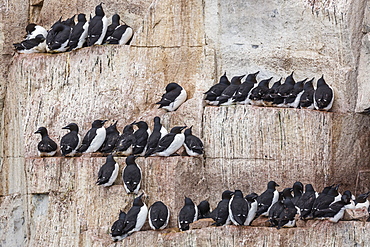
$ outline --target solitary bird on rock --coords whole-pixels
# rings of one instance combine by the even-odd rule
[[[155,104],[160,104],[159,108],[162,108],[167,110],[168,111],[176,111],[180,106],[182,104],[186,101],[187,97],[187,94],[185,90],[179,84],[175,83],[169,83],[166,87],[165,92],[166,90],[166,93],[162,95],[162,97],[160,101]]]

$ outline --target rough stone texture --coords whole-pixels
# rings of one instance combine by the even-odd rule
[[[363,112],[363,110],[370,107],[370,101],[368,96],[370,92],[370,80],[368,76],[369,72],[370,64],[370,33],[369,35],[370,29],[370,2],[365,0],[366,4],[366,8],[364,8],[365,13],[362,25],[362,32],[363,34],[360,53],[358,72],[358,95],[356,108],[356,112]]]
[[[365,222],[369,217],[369,213],[366,207],[361,207],[363,208],[351,209],[346,209],[343,218],[343,220],[358,220],[363,221]]]
[[[79,123],[82,135],[86,133],[95,118],[118,120],[119,131],[134,120],[152,120],[155,115],[161,116],[167,129],[177,125],[194,125],[194,133],[205,141],[205,158],[174,157],[138,159],[144,173],[143,188],[148,206],[161,198],[171,209],[170,227],[175,227],[178,209],[183,205],[183,195],[191,197],[196,203],[206,199],[215,207],[224,189],[241,189],[244,193],[264,191],[267,180],[274,179],[283,187],[290,186],[296,180],[313,183],[317,190],[330,183],[341,183],[341,189],[350,189],[357,194],[369,190],[369,116],[355,114],[370,106],[368,99],[369,32],[369,1],[349,1],[341,0],[323,1],[289,0],[245,1],[239,0],[219,1],[201,0],[181,1],[105,1],[104,8],[108,16],[117,12],[127,24],[134,28],[135,35],[131,46],[104,46],[85,48],[69,53],[53,55],[48,54],[16,55],[11,58],[12,44],[22,38],[27,21],[36,22],[48,28],[61,16],[65,19],[80,12],[92,13],[97,2],[79,1],[34,0],[27,2],[16,0],[6,0],[0,4],[0,50],[2,62],[0,66],[0,113],[1,117],[0,150],[0,229],[0,246],[116,246],[109,237],[110,226],[117,218],[119,209],[127,210],[131,205],[133,197],[124,193],[120,178],[110,189],[95,186],[96,173],[106,158],[86,155],[69,159],[59,157],[43,159],[36,157],[36,145],[40,138],[33,133],[40,126],[47,126],[52,138],[58,142],[65,132],[60,128],[71,122]],[[180,233],[174,228],[163,231],[145,231],[137,233],[118,244],[142,246],[151,243],[161,246],[368,246],[369,224],[358,222],[340,222],[336,224],[308,221],[294,229],[277,229],[258,227],[211,227]],[[296,79],[325,76],[326,81],[335,88],[336,99],[332,112],[240,106],[203,108],[202,95],[226,70],[229,77],[257,71],[261,70],[258,80],[271,76],[284,78],[294,70]],[[176,112],[168,113],[155,105],[168,82],[177,82],[188,91],[188,100]],[[117,158],[122,168],[125,158]]]
[[[340,222],[336,225],[332,223],[324,221],[313,221],[309,226],[300,228],[282,229],[278,230],[275,228],[263,227],[239,227],[235,226],[213,227],[203,228],[199,230],[194,230],[178,233],[158,234],[153,231],[140,232],[133,235],[124,240],[119,246],[133,246],[143,243],[151,243],[151,246],[218,246],[307,246],[313,247],[326,246],[351,246],[355,245],[362,246],[367,246],[370,244],[368,236],[370,229],[370,223],[363,224],[362,222]],[[104,246],[97,243],[92,246]],[[115,246],[113,244],[108,246]]]

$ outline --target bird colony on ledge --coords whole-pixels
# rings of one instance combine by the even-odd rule
[[[207,218],[211,218],[211,226],[220,226],[232,224],[239,226],[248,226],[259,217],[267,218],[262,221],[268,223],[270,226],[279,229],[283,227],[296,227],[296,221],[299,220],[305,221],[313,219],[320,220],[327,220],[330,222],[336,223],[343,218],[345,211],[361,211],[370,222],[369,213],[369,203],[368,199],[370,192],[364,193],[354,197],[350,191],[344,191],[342,194],[338,192],[339,185],[333,185],[325,187],[321,193],[316,192],[311,184],[306,184],[304,191],[302,182],[295,182],[292,188],[286,188],[279,192],[275,188],[280,185],[271,180],[267,185],[267,190],[259,195],[255,193],[250,193],[244,197],[242,191],[236,189],[234,192],[227,190],[222,193],[222,200],[218,202],[217,207],[211,211],[209,202],[205,200],[196,205],[190,198],[185,197],[184,205],[178,213],[178,228],[182,231],[190,230],[190,224],[200,219]],[[170,210],[163,202],[157,201],[150,206],[149,211],[143,199],[143,193],[135,198],[132,206],[127,213],[120,211],[118,220],[114,222],[111,228],[111,236],[114,241],[118,241],[123,239],[135,232],[140,230],[148,218],[149,226],[154,230],[160,230],[166,228],[170,217]]]
[[[112,24],[108,25],[108,20],[104,12],[101,3],[95,9],[95,16],[87,22],[86,15],[82,13],[78,14],[78,20],[77,25],[74,20],[76,15],[64,21],[60,19],[51,26],[50,30],[47,30],[41,26],[32,23],[28,25],[27,24],[25,40],[19,43],[13,44],[17,52],[22,53],[41,53],[45,52],[54,53],[66,52],[89,46],[107,44],[119,44],[121,45],[130,44],[134,33],[132,28],[125,24],[120,25],[120,17],[117,13],[112,16]]]
[[[273,77],[262,80],[258,83],[256,79],[259,72],[247,75],[245,81],[241,83],[242,78],[246,75],[239,76],[235,76],[229,81],[225,73],[220,79],[219,83],[212,86],[205,94],[204,100],[207,104],[217,106],[222,106],[234,104],[248,104],[258,106],[264,106],[287,107],[313,109],[325,111],[329,111],[332,107],[334,99],[334,92],[331,86],[327,84],[322,76],[317,82],[317,86],[315,91],[313,84],[314,78],[310,80],[307,78],[301,81],[295,82],[293,76],[293,72],[286,78],[284,83],[282,85],[281,82],[282,78],[275,82],[273,84],[270,89],[269,84]]]

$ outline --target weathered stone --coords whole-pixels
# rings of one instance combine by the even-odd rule
[[[268,217],[261,216],[259,217],[258,217],[252,221],[251,226],[256,227],[270,227],[271,225],[269,221]]]
[[[190,230],[199,229],[205,228],[210,226],[216,222],[213,219],[209,218],[203,218],[205,219],[201,219],[194,222],[190,224]]]
[[[347,220],[347,221],[351,220],[355,220],[366,221],[369,217],[369,213],[367,208],[363,207],[364,208],[352,209],[346,209],[342,220]]]
[[[171,209],[170,227],[175,227],[178,210],[183,206],[183,196],[190,196],[196,203],[206,199],[215,207],[224,189],[241,189],[244,193],[264,191],[268,180],[275,179],[282,187],[291,186],[295,180],[312,183],[318,191],[326,184],[341,183],[341,189],[350,189],[360,193],[369,188],[368,179],[370,138],[369,117],[353,113],[355,109],[360,112],[368,106],[368,37],[362,33],[369,24],[368,1],[294,1],[268,0],[264,2],[234,0],[221,2],[213,1],[109,1],[102,5],[108,17],[115,13],[120,14],[123,21],[134,28],[135,35],[131,46],[96,46],[58,55],[42,54],[16,55],[11,60],[12,44],[21,40],[28,21],[37,22],[47,28],[61,16],[65,19],[81,12],[92,13],[97,3],[82,1],[33,0],[29,2],[10,0],[0,5],[0,49],[2,61],[0,68],[0,112],[2,117],[0,139],[0,186],[1,217],[0,246],[115,246],[109,235],[110,226],[117,219],[119,209],[129,210],[134,196],[125,194],[120,179],[110,189],[95,186],[96,174],[106,158],[94,155],[71,158],[36,158],[36,145],[40,138],[32,133],[40,126],[47,126],[52,138],[58,142],[65,133],[61,128],[70,122],[78,122],[82,134],[86,133],[95,117],[118,121],[119,129],[135,120],[151,120],[157,115],[162,117],[164,125],[169,129],[176,125],[194,125],[193,131],[205,141],[205,159],[182,157],[137,159],[143,170],[142,191],[146,193],[148,207],[157,200],[163,200]],[[174,228],[164,231],[149,231],[148,224],[118,245],[189,246],[368,246],[369,224],[360,222],[341,222],[334,224],[324,221],[306,221],[304,226],[291,229],[280,229],[261,227],[210,227],[178,233]],[[335,88],[336,99],[331,113],[292,109],[260,108],[241,106],[203,108],[202,95],[226,71],[229,77],[261,70],[258,80],[271,76],[284,78],[294,70],[296,79],[325,76],[326,81]],[[188,91],[188,100],[175,112],[169,113],[155,105],[168,82],[177,82]],[[117,158],[122,170],[124,158]]]

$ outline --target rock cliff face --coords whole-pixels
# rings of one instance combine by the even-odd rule
[[[324,1],[288,0],[246,1],[238,0],[222,1],[198,0],[184,1],[105,1],[104,10],[108,16],[119,13],[122,19],[136,31],[131,46],[97,46],[61,54],[13,54],[11,44],[22,39],[27,22],[36,22],[48,27],[62,15],[64,19],[80,12],[91,13],[98,2],[84,1],[24,0],[9,0],[0,4],[0,49],[2,62],[0,66],[0,111],[1,115],[0,150],[0,246],[113,246],[108,232],[120,209],[128,211],[134,198],[125,194],[120,177],[111,188],[102,188],[95,185],[97,173],[106,158],[87,155],[75,158],[38,158],[36,148],[40,137],[33,134],[38,126],[46,126],[52,138],[58,142],[65,133],[61,128],[72,121],[79,124],[82,134],[86,133],[94,119],[118,120],[119,130],[134,120],[151,120],[157,115],[162,117],[165,127],[170,128],[175,125],[193,125],[193,131],[205,142],[205,156],[201,158],[179,157],[137,159],[143,170],[142,191],[147,194],[146,204],[150,205],[157,200],[163,200],[171,209],[170,227],[177,227],[176,218],[185,194],[197,203],[206,198],[215,207],[224,189],[240,189],[246,192],[262,193],[268,180],[275,179],[282,187],[291,186],[297,179],[304,183],[312,182],[317,190],[330,183],[341,183],[341,190],[349,189],[357,193],[370,189],[370,156],[370,117],[358,113],[369,107],[370,80],[369,1],[350,1],[340,0]],[[134,234],[119,245],[186,246],[328,246],[369,245],[370,224],[357,222],[341,222],[335,225],[324,222],[318,222],[293,229],[279,230],[262,227],[234,227],[206,228],[182,233],[145,231]],[[272,76],[276,79],[285,77],[293,71],[297,80],[324,75],[327,82],[335,88],[336,99],[332,112],[244,106],[216,107],[204,107],[202,100],[203,94],[226,70],[228,77],[261,71],[257,80]],[[168,113],[154,105],[164,91],[165,85],[176,81],[188,91],[188,99],[176,112]],[[125,158],[116,158],[122,170]]]

